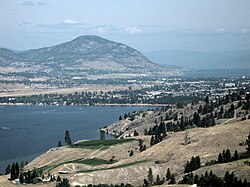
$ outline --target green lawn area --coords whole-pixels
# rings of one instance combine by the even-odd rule
[[[74,163],[78,163],[83,164],[94,166],[106,164],[112,164],[118,161],[115,160],[111,161],[98,158],[92,158],[90,159],[78,159],[69,161],[56,164],[53,164],[47,165],[39,168],[37,169],[43,171],[43,173],[48,172],[57,167],[64,164]]]
[[[119,144],[127,143],[135,141],[140,141],[137,139],[113,139],[111,140],[89,140],[76,143],[71,146],[73,148],[77,148],[94,149],[98,149],[100,148],[105,149],[110,147],[111,146]]]
[[[112,160],[114,161],[110,161],[98,158],[92,158],[90,159],[79,160],[75,162],[72,163],[77,163],[90,165],[94,166],[106,164],[112,164],[118,161]]]

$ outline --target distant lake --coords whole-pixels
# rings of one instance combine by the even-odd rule
[[[150,107],[126,107],[82,106],[0,106],[0,173],[4,172],[7,165],[13,162],[29,161],[48,150],[49,148],[57,146],[59,139],[64,144],[64,134],[66,130],[70,131],[72,141],[75,141],[83,139],[99,139],[99,128],[112,123],[118,120],[119,116],[129,112],[148,109]]]
[[[239,77],[243,76],[250,77],[250,70],[248,69],[244,70],[195,70],[185,71],[184,73],[184,77],[195,78],[222,78],[235,77]]]

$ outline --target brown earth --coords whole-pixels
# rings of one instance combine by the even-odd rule
[[[78,92],[92,92],[96,91],[98,92],[102,91],[105,92],[119,90],[123,90],[128,89],[128,86],[124,86],[120,85],[121,86],[105,85],[92,85],[88,84],[70,88],[62,88],[54,86],[52,88],[50,85],[42,84],[36,84],[28,85],[20,84],[14,83],[16,84],[0,84],[0,97],[8,97],[23,96],[27,96],[45,94],[50,94],[54,93],[67,94]]]
[[[212,160],[217,160],[218,154],[224,149],[230,149],[232,154],[236,150],[240,153],[246,152],[245,147],[238,144],[245,141],[250,131],[250,120],[240,122],[218,125],[208,128],[196,128],[188,130],[188,136],[192,142],[188,145],[184,145],[185,131],[168,134],[167,138],[161,142],[149,148],[150,136],[139,136],[138,138],[143,139],[148,148],[144,152],[139,152],[138,142],[136,141],[120,144],[104,149],[92,149],[70,148],[65,147],[59,148],[55,148],[42,155],[31,162],[26,169],[38,168],[42,166],[51,165],[58,165],[50,170],[50,174],[58,175],[60,171],[68,171],[68,174],[61,175],[61,177],[67,177],[72,185],[96,184],[103,183],[111,184],[130,183],[137,186],[141,186],[144,178],[147,178],[148,169],[152,168],[154,179],[158,173],[161,178],[165,176],[167,168],[170,168],[171,172],[175,174],[177,182],[182,178],[185,164],[193,156],[199,155],[201,159],[201,163],[203,167],[193,173],[204,174],[206,170],[212,170],[216,174],[223,177],[226,170],[233,171],[238,178],[250,180],[250,167],[243,164],[245,160],[240,160],[224,164],[219,164],[205,167],[204,164]],[[94,166],[76,163],[63,163],[81,158],[99,158],[108,160],[114,157],[118,162],[113,164],[109,164]],[[1,184],[11,184],[6,180],[1,179]],[[130,157],[128,151],[133,150],[135,154]],[[83,172],[78,172],[83,169],[89,171]]]

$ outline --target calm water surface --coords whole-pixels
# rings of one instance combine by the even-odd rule
[[[185,71],[184,73],[184,77],[193,78],[222,78],[235,77],[239,77],[243,76],[250,77],[250,69],[245,69],[247,70],[199,70]]]
[[[99,139],[99,134],[98,130],[99,128],[117,121],[119,116],[129,112],[147,109],[146,107],[119,107],[85,106],[1,106],[0,109],[0,173],[4,173],[7,164],[14,162],[29,161],[52,147],[56,147],[59,140],[64,143],[64,134],[67,129],[70,131],[72,141],[76,141],[82,139]]]

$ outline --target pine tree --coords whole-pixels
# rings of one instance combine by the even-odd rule
[[[58,147],[61,147],[62,145],[60,140],[58,143]]]
[[[222,155],[223,154],[219,153],[218,158],[218,163],[223,163],[223,159],[224,160]]]
[[[172,174],[171,179],[169,183],[170,184],[176,184],[176,181],[174,175],[173,176]]]
[[[229,162],[231,158],[231,154],[229,149],[227,149],[225,155],[225,161],[228,162]]]
[[[61,187],[70,187],[69,180],[67,178],[63,178],[63,179],[60,185],[58,186]]]
[[[31,178],[33,179],[39,176],[38,172],[36,168],[34,168],[31,174]]]
[[[13,163],[11,167],[10,175],[10,179],[13,180],[17,179],[16,178],[15,173],[15,164]]]
[[[125,112],[124,117],[125,120],[126,118],[127,120],[128,116]]]
[[[200,105],[198,111],[198,113],[202,113],[203,110],[202,105]]]
[[[100,131],[100,140],[105,140],[105,131],[100,129],[99,133]]]
[[[239,158],[239,156],[237,151],[236,149],[233,157],[233,160],[238,160]]]
[[[209,102],[209,97],[207,95],[205,99],[206,104],[210,103]]]
[[[200,158],[199,156],[196,156],[196,162],[197,168],[196,169],[200,168],[201,167],[201,163]]]
[[[135,129],[134,134],[134,136],[139,136],[139,134]]]
[[[149,185],[148,181],[145,179],[144,178],[143,187],[148,187]]]
[[[120,120],[122,120],[122,116],[120,114],[119,119]]]
[[[155,141],[154,136],[151,136],[150,144],[152,147],[155,143]]]
[[[159,174],[157,174],[156,180],[155,184],[157,185],[161,185],[161,182]]]
[[[131,150],[129,156],[133,156],[134,154],[133,150]]]
[[[27,182],[27,183],[31,183],[32,179],[31,175],[31,171],[29,169],[27,172],[27,176],[25,178]]]
[[[66,145],[72,145],[72,143],[70,135],[69,130],[66,130],[65,135],[65,141]]]
[[[11,170],[11,166],[8,164],[5,170],[5,175],[10,174]]]
[[[62,181],[60,176],[58,174],[57,180],[56,178],[56,182],[61,182]]]
[[[146,145],[143,145],[143,140],[139,139],[139,151],[141,152],[145,150],[146,150]]]
[[[191,171],[189,161],[187,161],[185,168],[184,173],[187,173]]]
[[[24,165],[24,161],[22,161],[20,165],[20,172],[23,172],[25,164]]]
[[[195,174],[194,179],[194,184],[198,184],[199,182],[199,178],[197,174]]]
[[[154,180],[153,177],[152,169],[150,168],[149,167],[148,176],[148,181],[149,185],[152,185]]]
[[[24,177],[23,173],[20,173],[19,179],[21,184],[24,182]]]
[[[15,178],[17,179],[19,176],[19,165],[16,161],[15,168]]]
[[[191,158],[190,165],[190,170],[193,171],[197,169],[197,167],[196,158],[192,156]]]
[[[249,155],[250,155],[250,131],[247,139],[246,138],[246,142],[247,148],[246,149]]]
[[[166,174],[166,179],[167,181],[171,179],[172,176],[169,168],[168,167]]]

